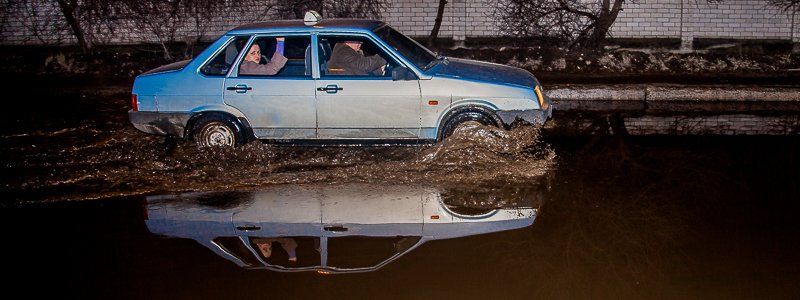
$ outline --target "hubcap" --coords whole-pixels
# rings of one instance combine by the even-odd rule
[[[235,141],[234,134],[230,128],[222,124],[214,123],[209,125],[204,128],[203,140],[203,144],[206,146],[218,147],[219,146],[233,146]]]

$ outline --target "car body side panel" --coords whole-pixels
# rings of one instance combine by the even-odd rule
[[[419,86],[417,80],[402,81],[395,81],[384,79],[321,79],[317,82],[318,87],[325,87],[329,85],[338,85],[343,90],[330,94],[324,91],[317,91],[319,132],[319,138],[324,139],[347,138],[417,138],[419,134],[419,115],[420,103]]]
[[[423,99],[447,99],[448,95],[450,99],[446,101],[448,105],[434,108],[423,106],[420,116],[421,124],[421,138],[434,139],[448,112],[466,105],[477,105],[495,111],[515,111],[540,109],[533,90],[522,87],[460,79],[458,78],[437,76],[430,80],[420,81],[421,90]]]
[[[247,77],[234,77],[226,79],[226,86],[245,85],[253,89],[244,92],[224,90],[225,103],[243,112],[250,123],[256,136],[261,138],[305,139],[316,138],[316,128],[317,124],[316,115],[315,82],[310,78],[269,78]]]
[[[438,131],[436,127],[438,121],[443,114],[450,109],[452,102],[452,91],[446,86],[447,81],[435,78],[430,80],[420,80],[420,87],[422,96],[422,100],[420,104],[420,139],[435,139]],[[436,105],[431,104],[430,101],[435,101]]]

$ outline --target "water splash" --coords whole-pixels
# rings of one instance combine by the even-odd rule
[[[486,126],[464,126],[457,129],[451,137],[438,144],[422,146],[338,147],[300,147],[278,146],[255,142],[233,149],[200,149],[190,142],[142,134],[124,123],[94,123],[41,134],[15,137],[6,140],[7,146],[1,162],[6,174],[0,189],[9,198],[19,201],[48,200],[75,200],[139,194],[244,189],[274,184],[368,182],[436,184],[451,187],[508,185],[532,182],[553,167],[556,157],[554,151],[539,138],[539,129],[524,126],[508,131]]]

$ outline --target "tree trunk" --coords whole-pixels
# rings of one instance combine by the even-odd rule
[[[75,16],[77,5],[77,0],[57,0],[57,1],[66,21],[72,30],[82,51],[87,53],[90,49],[90,45],[85,38],[84,32],[79,21]]]
[[[586,46],[591,47],[596,47],[605,43],[609,29],[614,23],[620,11],[621,11],[624,0],[614,0],[613,6],[610,6],[610,0],[603,0],[603,7],[594,24],[594,28],[591,35],[587,40]]]
[[[437,17],[436,15],[434,26],[432,30],[428,39],[428,47],[432,47],[436,45],[436,40],[438,36],[443,17],[444,10],[447,3],[447,0],[439,0],[439,4],[437,12]]]

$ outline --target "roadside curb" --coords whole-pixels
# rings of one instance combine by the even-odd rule
[[[663,85],[643,84],[641,85],[559,85],[549,88],[545,88],[545,94],[553,100],[557,110],[566,111],[576,110],[581,111],[633,111],[652,112],[656,111],[671,112],[697,111],[714,112],[748,112],[759,111],[800,112],[800,87],[769,87],[734,85],[695,86],[677,85]]]

